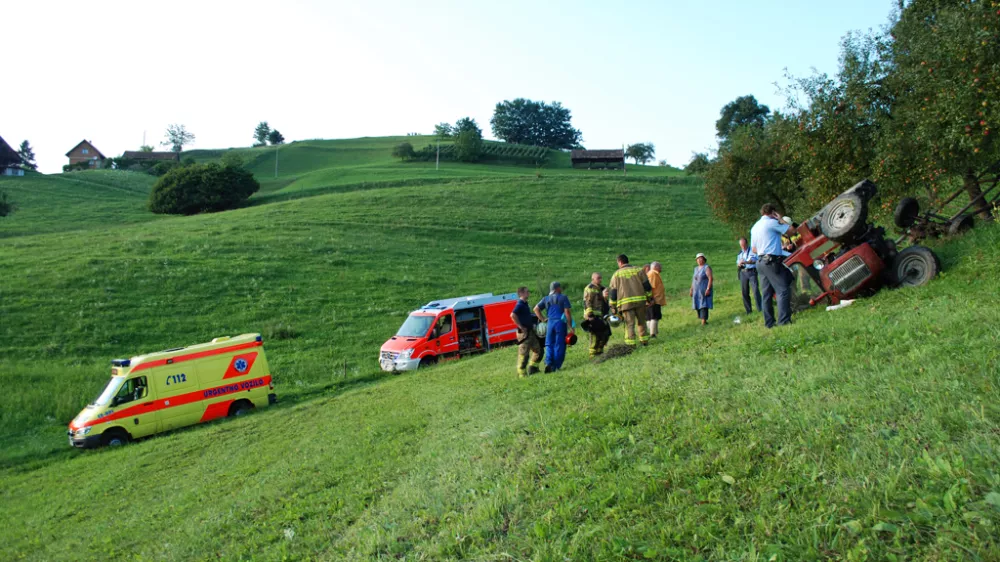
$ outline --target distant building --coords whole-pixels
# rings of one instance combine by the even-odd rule
[[[0,175],[5,176],[24,176],[24,169],[21,167],[22,161],[18,152],[11,147],[0,136]]]
[[[589,169],[598,168],[621,168],[625,166],[624,153],[623,149],[617,149],[613,150],[571,150],[571,160],[573,168],[585,168]]]
[[[84,162],[88,162],[89,167],[94,168],[101,168],[106,157],[89,141],[83,140],[66,154],[69,159],[69,164],[72,165]]]
[[[122,154],[124,159],[138,162],[151,161],[169,161],[180,162],[180,153],[174,152],[155,152],[133,151],[126,151]]]

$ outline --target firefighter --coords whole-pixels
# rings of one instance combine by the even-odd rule
[[[518,348],[517,371],[520,378],[538,373],[543,353],[541,343],[535,329],[537,317],[533,315],[528,304],[529,290],[526,286],[518,287],[517,294],[519,298],[510,316],[517,327],[517,338]],[[529,353],[531,361],[529,368]]]
[[[602,354],[611,334],[611,328],[604,320],[604,316],[610,311],[606,296],[607,289],[602,285],[602,275],[596,271],[592,275],[592,282],[584,289],[584,303],[585,307],[584,314],[585,320],[590,336],[590,345],[589,356],[593,358]]]
[[[638,329],[638,340],[643,346],[648,345],[649,339],[646,322],[646,307],[648,302],[652,300],[652,288],[647,277],[639,267],[629,265],[628,255],[622,254],[617,257],[618,269],[613,275],[609,286],[610,290],[610,306],[613,314],[621,313],[626,331],[625,344],[631,347],[636,347],[636,332]]]

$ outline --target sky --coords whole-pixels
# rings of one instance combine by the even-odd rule
[[[667,0],[620,3],[589,1],[432,1],[250,0],[92,1],[30,0],[6,4],[0,43],[9,60],[0,85],[0,135],[12,146],[29,139],[43,173],[60,172],[68,151],[85,138],[110,157],[143,144],[159,145],[169,123],[182,124],[197,137],[189,149],[250,146],[255,125],[264,120],[290,140],[432,133],[434,124],[471,116],[491,139],[489,122],[497,102],[520,97],[562,104],[572,112],[572,125],[581,130],[587,149],[615,148],[637,142],[653,142],[657,158],[682,167],[694,152],[716,147],[714,124],[723,104],[750,93],[775,110],[786,105],[775,84],[785,84],[786,71],[796,76],[836,72],[840,40],[848,31],[877,29],[886,24],[895,0],[843,0],[834,4],[812,0],[713,1]]]

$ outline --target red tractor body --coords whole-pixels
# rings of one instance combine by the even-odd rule
[[[846,191],[808,220],[795,226],[793,238],[797,238],[795,251],[785,259],[784,264],[790,268],[798,265],[821,287],[822,293],[810,299],[810,305],[828,297],[833,305],[842,300],[872,294],[884,286],[915,286],[924,284],[936,275],[940,267],[937,258],[930,249],[920,246],[911,246],[898,253],[895,241],[885,239],[885,229],[867,223],[867,204],[877,193],[874,183],[865,180]]]

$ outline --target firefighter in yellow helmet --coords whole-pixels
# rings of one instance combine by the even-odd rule
[[[629,259],[624,253],[617,257],[619,269],[613,274],[609,287],[610,291],[610,306],[613,314],[621,313],[626,332],[625,341],[626,345],[636,347],[636,332],[638,329],[638,340],[643,346],[648,345],[649,339],[646,322],[646,312],[647,302],[652,299],[652,288],[647,277],[641,268],[629,264]]]

